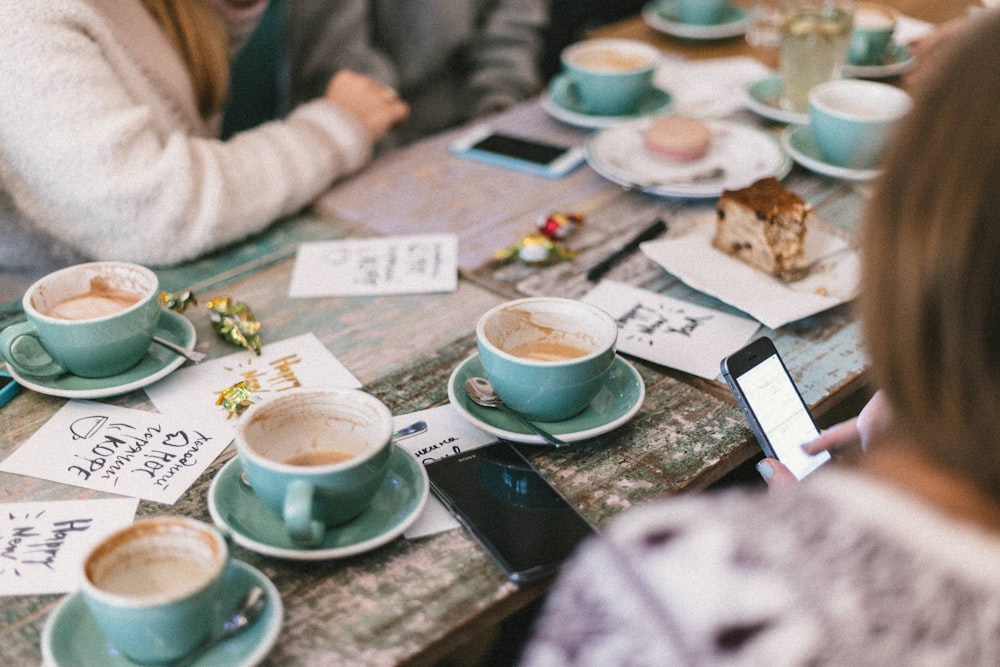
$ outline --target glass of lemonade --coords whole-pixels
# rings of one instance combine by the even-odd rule
[[[841,70],[849,46],[852,27],[854,4],[852,0],[783,0],[782,4],[780,68],[783,86],[781,105],[785,109],[798,112],[806,112],[808,108],[808,94],[811,88],[820,83],[840,77]]]

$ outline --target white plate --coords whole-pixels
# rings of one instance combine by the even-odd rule
[[[672,36],[694,40],[716,40],[739,36],[745,33],[750,23],[750,14],[741,8],[731,5],[726,11],[721,22],[717,24],[703,25],[684,23],[677,20],[673,13],[673,3],[669,0],[649,2],[642,9],[642,16],[647,25],[659,31]]]
[[[780,107],[779,102],[782,90],[781,77],[775,74],[749,84],[745,89],[744,105],[752,111],[765,118],[782,123],[801,124],[807,124],[809,120],[808,113],[787,110]]]
[[[870,181],[882,172],[878,169],[858,169],[840,166],[827,162],[822,155],[815,141],[810,126],[790,126],[783,131],[781,139],[783,145],[795,161],[804,167],[819,174],[831,177],[854,181]]]
[[[791,170],[792,162],[774,136],[750,125],[720,120],[705,120],[711,132],[711,145],[706,155],[696,160],[682,163],[673,163],[654,157],[644,147],[643,133],[651,121],[647,119],[623,124],[597,131],[587,141],[587,157],[589,165],[602,176],[625,187],[661,196],[683,198],[717,198],[723,191],[745,187],[762,178],[772,176],[781,179]],[[713,171],[722,169],[721,175],[709,176]]]
[[[564,74],[559,74],[553,78],[541,100],[542,109],[556,119],[571,125],[589,129],[609,127],[619,123],[665,112],[672,104],[672,96],[666,91],[659,88],[651,88],[634,114],[611,116],[588,114],[571,89],[569,78]]]

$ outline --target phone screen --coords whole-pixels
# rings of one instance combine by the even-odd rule
[[[493,133],[473,144],[471,148],[527,161],[540,165],[549,165],[568,152],[566,147],[528,140],[508,135],[497,133]]]
[[[511,579],[522,582],[553,574],[581,541],[595,532],[591,526],[538,472],[511,444],[500,442],[473,451],[432,462],[426,466],[433,491],[472,534],[478,539]]]
[[[777,353],[775,351],[732,378],[752,415],[750,420],[756,420],[759,429],[776,457],[790,469],[797,478],[801,479],[831,458],[827,452],[811,456],[802,451],[801,446],[817,437],[819,432],[806,406]]]

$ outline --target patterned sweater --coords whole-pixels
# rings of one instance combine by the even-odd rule
[[[0,272],[42,272],[83,259],[113,258],[155,265],[185,261],[259,231],[280,217],[301,209],[340,177],[359,168],[371,157],[371,142],[359,121],[345,110],[322,99],[302,105],[283,122],[271,123],[223,142],[216,139],[217,122],[205,122],[197,115],[191,82],[178,54],[138,0],[0,0],[0,204]],[[245,12],[230,11],[223,14],[233,30],[247,32]]]
[[[908,665],[1000,665],[1000,541],[869,478],[835,468],[819,472],[791,493],[766,494],[737,491],[677,498],[629,510],[583,548],[566,567],[549,600],[523,661],[525,666],[598,665],[602,667],[658,665]]]

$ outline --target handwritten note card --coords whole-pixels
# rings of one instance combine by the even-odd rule
[[[619,322],[618,349],[622,352],[708,379],[713,379],[719,376],[721,359],[744,345],[760,325],[756,321],[700,306],[614,281],[604,280],[582,299],[604,309]]]
[[[396,439],[399,446],[413,455],[424,465],[436,460],[478,448],[496,441],[496,437],[481,430],[465,421],[450,403],[441,406],[394,417],[394,428],[403,429],[417,422],[424,422],[426,429],[417,432],[412,436]],[[431,494],[420,517],[403,535],[408,539],[413,539],[458,527],[458,522],[444,506]]]
[[[181,369],[159,382],[146,388],[147,395],[161,413],[185,415],[207,428],[217,429],[232,438],[235,431],[235,419],[232,414],[216,404],[221,392],[239,381],[249,382],[255,400],[260,400],[292,388],[337,387],[360,388],[361,384],[312,333],[264,345],[259,356],[249,352],[238,352],[228,356]]]
[[[456,234],[437,234],[331,241],[302,244],[298,250],[289,290],[290,297],[349,296],[449,292],[457,289],[457,264],[458,242]]]
[[[67,593],[77,589],[82,560],[91,547],[107,534],[132,523],[138,503],[138,499],[86,500],[20,503],[3,504],[0,516],[0,596],[55,594]]]
[[[47,422],[0,465],[0,470],[111,493],[169,504],[173,504],[233,439],[227,432],[207,427],[188,417],[162,414],[89,401],[69,401]]]

